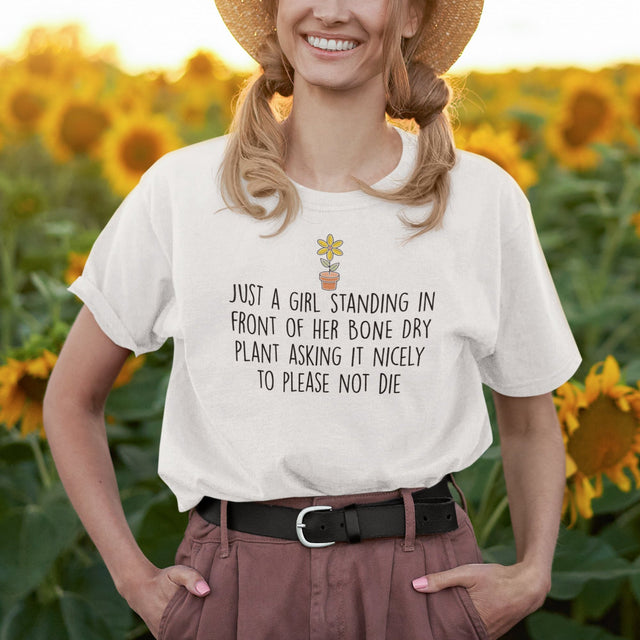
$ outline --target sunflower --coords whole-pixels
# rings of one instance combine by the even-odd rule
[[[20,74],[14,70],[4,78],[0,90],[0,125],[4,124],[8,129],[23,133],[31,133],[37,130],[46,112],[51,99],[51,89],[45,82]]]
[[[38,357],[22,361],[12,358],[7,358],[7,363],[0,367],[0,423],[4,423],[9,429],[15,428],[19,420],[21,436],[26,436],[35,431],[44,439],[46,435],[43,424],[43,401],[49,377],[58,357],[47,349],[43,349],[42,354]],[[144,355],[135,357],[132,353],[127,359],[114,382],[112,388],[120,387],[130,382],[134,373],[143,365],[146,359]]]
[[[52,107],[45,120],[43,127],[43,135],[44,141],[54,158],[61,162],[65,162],[77,155],[85,155],[96,157],[104,134],[108,128],[112,117],[98,102],[95,98],[88,93],[81,95],[63,95]]]
[[[317,241],[321,248],[317,252],[318,255],[322,255],[326,254],[328,260],[331,261],[335,255],[339,256],[343,255],[343,251],[339,247],[343,244],[343,240],[334,240],[333,235],[329,234],[326,240],[318,239]]]
[[[468,151],[485,156],[500,166],[512,176],[524,191],[537,182],[537,175],[532,163],[522,158],[520,148],[516,140],[515,131],[507,130],[497,133],[489,123],[484,123],[468,133],[459,133],[456,138],[459,147]]]
[[[636,487],[640,489],[640,472],[638,468],[640,449],[640,391],[620,383],[620,370],[616,360],[608,355],[604,362],[597,362],[587,375],[583,389],[568,381],[556,390],[555,402],[565,444],[567,484],[563,504],[563,514],[570,508],[570,527],[576,522],[578,512],[583,518],[592,518],[591,500],[602,495],[602,475],[604,474],[623,491],[631,490],[631,482],[624,470],[628,469],[635,479]]]
[[[79,253],[71,251],[68,256],[68,266],[64,274],[64,280],[67,285],[72,284],[82,273],[88,257],[88,253]]]
[[[564,83],[561,100],[558,111],[550,120],[546,132],[546,138],[548,147],[561,163],[570,168],[581,169],[593,168],[598,164],[600,156],[591,145],[595,142],[611,143],[618,116],[618,97],[616,88],[604,75],[596,79],[593,74],[583,73],[568,74]]]
[[[21,435],[25,436],[37,430],[41,437],[45,437],[42,414],[43,410],[43,400],[49,376],[57,360],[57,356],[45,348],[39,357],[23,361],[8,358],[6,365],[0,366],[0,422],[5,424],[9,429],[14,428],[20,420]]]
[[[189,83],[208,84],[214,81],[226,81],[230,79],[232,75],[230,71],[222,61],[210,52],[202,50],[199,50],[187,60],[185,66],[181,81]]]
[[[123,196],[128,194],[138,182],[143,173],[163,155],[180,146],[181,142],[173,124],[165,116],[137,113],[130,116],[120,118],[112,129],[105,135],[102,153],[104,174],[116,192]]]

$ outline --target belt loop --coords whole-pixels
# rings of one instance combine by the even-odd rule
[[[415,547],[414,542],[415,544],[416,525],[415,520],[415,506],[412,494],[410,488],[402,488],[401,492],[404,504],[405,520],[405,533],[404,542],[402,545],[404,551],[414,551]]]
[[[457,483],[456,482],[453,473],[449,473],[449,477],[452,483],[456,489],[458,493],[461,500],[463,509],[464,509],[465,513],[468,513],[466,500],[464,495]]]
[[[221,538],[221,557],[225,558],[229,556],[228,527],[227,526],[227,510],[228,500],[221,500],[220,505],[220,516]]]

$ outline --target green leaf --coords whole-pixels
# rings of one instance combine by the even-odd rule
[[[51,491],[44,494],[41,504],[33,504],[11,510],[5,513],[0,520],[0,596],[9,595],[20,598],[37,587],[51,569],[58,556],[73,545],[83,530],[79,519],[66,497],[59,495],[60,489],[54,487]]]
[[[640,568],[632,567],[629,562],[619,557],[613,548],[600,539],[588,536],[581,532],[561,529],[554,559],[552,575],[552,587],[549,595],[554,598],[561,599],[571,599],[577,596],[588,581],[593,580],[604,581],[627,577],[640,573]]]
[[[110,633],[108,625],[96,615],[87,601],[79,595],[62,591],[58,599],[44,605],[37,602],[35,598],[30,598],[17,603],[8,613],[0,629],[0,640],[113,640],[114,636]]]
[[[592,507],[595,515],[610,513],[619,513],[631,507],[635,504],[640,502],[640,490],[632,490],[628,492],[622,491],[603,474],[603,492],[602,496],[592,501]]]
[[[322,264],[327,268],[331,267],[330,266],[330,262],[327,260],[323,258],[320,258]]]
[[[13,441],[11,442],[3,442],[0,446],[0,462],[5,463],[10,465],[20,463],[26,461],[33,460],[34,456],[33,450],[29,444],[23,441]]]
[[[66,564],[67,572],[64,582],[67,591],[81,595],[92,608],[94,617],[100,619],[107,625],[111,640],[122,640],[131,626],[134,615],[126,601],[117,591],[109,573],[101,558],[96,554],[95,563],[87,567],[77,562],[70,562]]]
[[[562,615],[545,611],[537,611],[526,618],[526,626],[531,640],[567,640],[571,639],[588,640],[624,640],[619,636],[613,635],[600,627],[589,625],[584,625]]]
[[[341,263],[334,263],[334,264],[330,266],[329,270],[331,271],[329,272],[335,272],[338,268],[340,264]]]
[[[169,372],[158,368],[144,366],[136,372],[131,381],[125,385],[112,390],[108,398],[105,412],[120,420],[125,421],[141,420],[162,414],[166,398],[166,394],[169,378]]]
[[[137,537],[138,542],[144,554],[156,565],[162,567],[174,565],[176,551],[185,531],[188,520],[188,513],[178,511],[175,497],[168,489],[155,497],[142,519]]]
[[[608,582],[604,589],[600,581],[593,580],[586,583],[581,592],[576,596],[575,601],[579,602],[580,610],[587,612],[587,618],[591,620],[599,620],[614,604],[619,598],[621,589],[627,578],[619,578]]]
[[[96,616],[95,612],[86,600],[80,596],[76,594],[68,592],[63,592],[59,601],[62,614],[69,640],[111,640],[112,636],[108,627],[103,620]]]

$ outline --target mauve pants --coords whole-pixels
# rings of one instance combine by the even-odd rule
[[[307,548],[299,542],[235,531],[226,527],[226,504],[221,505],[222,522],[219,526],[207,522],[193,508],[189,513],[189,521],[175,558],[175,563],[195,567],[211,586],[211,592],[201,599],[181,587],[165,608],[160,625],[158,640],[487,640],[486,628],[465,587],[453,587],[429,595],[415,591],[412,585],[413,578],[469,563],[481,563],[482,559],[470,521],[464,510],[456,503],[459,528],[447,533],[415,536],[415,514],[410,493],[423,487],[383,492],[319,497],[297,497],[263,501],[300,509],[309,505],[322,504],[337,508],[353,503],[376,502],[401,496],[405,502],[406,536],[366,539],[358,543],[339,542],[324,548]]]

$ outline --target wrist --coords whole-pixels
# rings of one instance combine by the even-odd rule
[[[115,587],[120,595],[128,601],[129,595],[138,588],[140,584],[153,578],[159,569],[144,556],[140,561],[130,564],[116,572],[111,572]]]
[[[537,603],[537,607],[541,606],[545,599],[551,588],[551,569],[548,565],[531,561],[521,561],[516,564],[518,568],[523,587],[530,595],[532,600]]]

